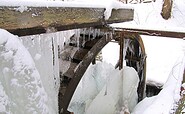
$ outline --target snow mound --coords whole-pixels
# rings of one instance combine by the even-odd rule
[[[183,73],[185,68],[185,55],[181,56],[183,57],[180,57],[172,69],[172,70],[167,81],[164,85],[163,88],[160,93],[156,96],[150,98],[146,98],[137,105],[132,114],[151,114],[151,112],[155,114],[164,114],[175,113],[173,112],[174,106],[179,101],[180,97],[180,92],[181,82],[183,77]]]
[[[18,37],[11,34],[6,31],[7,30],[0,29],[0,82],[0,113],[13,114],[11,113],[18,114],[32,114],[36,113],[43,114],[48,114],[49,112],[47,104],[47,95],[42,85],[39,74],[31,57],[29,53],[18,39]]]

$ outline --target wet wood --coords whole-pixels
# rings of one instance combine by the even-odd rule
[[[22,12],[15,10],[20,7],[14,7],[0,6],[0,28],[5,29],[14,34],[21,36],[27,35],[31,35],[45,33],[47,30],[47,28],[51,28],[53,27],[58,31],[66,30],[71,29],[81,28],[95,26],[99,26],[112,23],[122,22],[129,21],[133,20],[133,13],[134,15],[133,9],[113,9],[112,14],[111,12],[111,17],[107,20],[104,19],[104,13],[105,9],[103,8],[80,8],[64,7],[66,8],[60,7],[27,7],[27,10]]]

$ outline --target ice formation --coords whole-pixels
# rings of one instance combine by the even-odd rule
[[[114,67],[110,64],[103,62],[104,63],[99,63],[95,65],[91,65],[86,72],[76,90],[68,109],[76,114],[115,114],[120,112],[123,106],[124,107],[128,107],[129,111],[132,111],[135,106],[137,102],[137,88],[139,80],[138,76],[136,72],[133,68],[128,67],[124,67],[124,69],[120,71],[118,69],[114,69]]]
[[[61,40],[57,38],[61,38],[63,35],[63,33],[58,33],[58,32],[56,33],[49,33],[40,35],[28,36],[18,38],[22,41],[22,42],[25,47],[29,52],[32,58],[34,58],[35,65],[40,75],[41,80],[44,88],[48,96],[48,106],[50,113],[50,114],[57,113],[58,107],[58,90],[60,85],[59,84],[59,72],[58,53],[58,47],[59,47],[62,48],[63,43],[59,41]],[[58,42],[60,43],[62,43],[58,46]]]

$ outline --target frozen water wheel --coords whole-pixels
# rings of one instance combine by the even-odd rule
[[[60,66],[61,82],[58,97],[59,113],[62,114],[68,114],[69,112],[67,110],[69,104],[75,90],[83,75],[90,64],[95,58],[96,56],[106,44],[110,41],[112,37],[108,36],[110,35],[105,35],[101,34],[98,32],[91,32],[96,30],[87,30],[87,32],[85,31],[80,32],[80,34],[79,38],[75,38],[75,35],[71,37],[69,44],[70,45],[65,46],[64,50],[60,56]]]
[[[140,81],[138,87],[138,101],[141,101],[143,99],[145,92],[146,87],[144,86],[146,86],[145,82],[146,78],[146,55],[144,46],[143,42],[141,38],[138,34],[124,34],[125,41],[128,43],[128,46],[126,50],[126,55],[125,57],[126,61],[126,65],[134,68],[138,73]]]

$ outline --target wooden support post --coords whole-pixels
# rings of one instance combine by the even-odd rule
[[[120,71],[123,67],[123,55],[124,41],[124,34],[122,32],[120,35],[120,43],[119,41],[120,45],[120,49],[119,62],[119,69]]]
[[[185,68],[184,70],[183,79],[183,83],[185,83]]]

